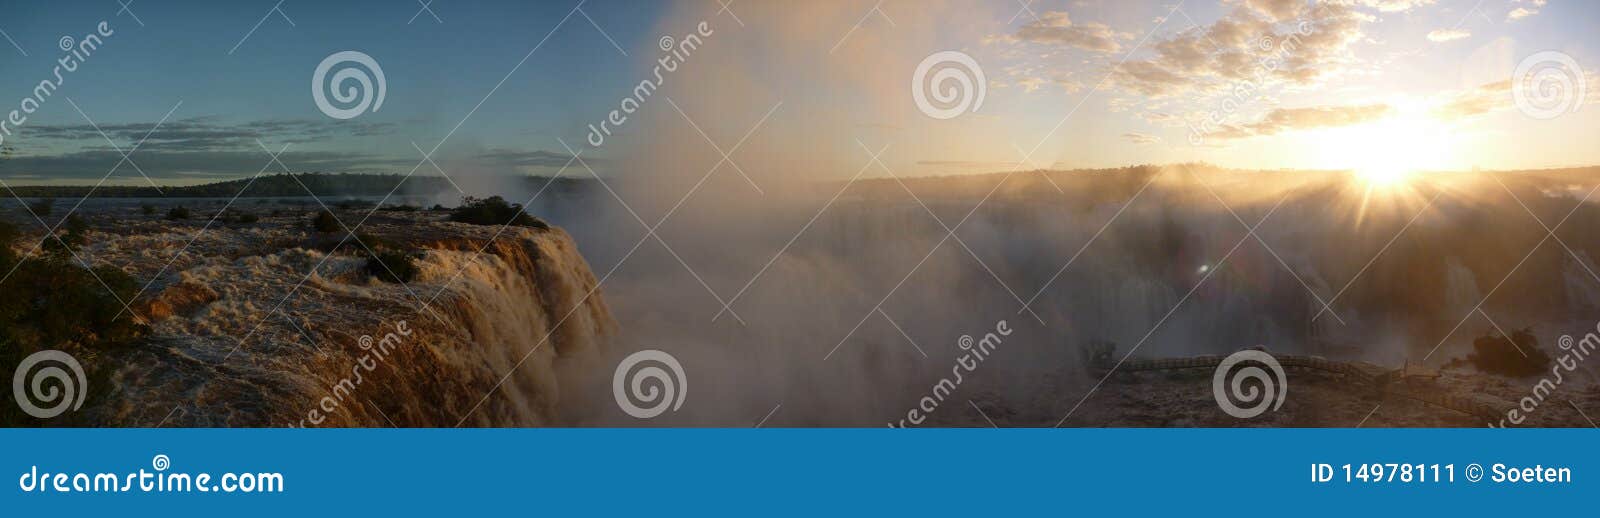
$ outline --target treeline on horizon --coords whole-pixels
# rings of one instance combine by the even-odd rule
[[[17,196],[27,198],[216,198],[249,197],[360,196],[383,196],[392,193],[403,195],[428,195],[455,191],[448,179],[435,176],[407,176],[397,174],[319,173],[282,173],[262,176],[253,181],[249,178],[189,186],[154,187],[150,186],[12,186]],[[584,180],[558,178],[551,188],[558,192],[578,187]],[[537,189],[549,181],[550,177],[528,176],[523,178]]]
[[[246,178],[199,185],[157,187],[145,186],[10,186],[17,196],[25,198],[201,198],[260,197],[304,197],[308,189],[316,196],[383,196],[392,193],[400,195],[433,195],[456,190],[444,177],[391,174],[310,172],[306,173],[283,173],[261,176],[252,183]],[[1047,174],[1053,176],[1062,174],[1140,178],[1166,167],[1187,167],[1202,171],[1215,172],[1287,174],[1344,174],[1346,171],[1300,170],[1255,170],[1233,169],[1200,162],[1166,165],[1145,164],[1118,168],[1018,171],[1025,176]],[[1488,171],[1480,172],[1528,174],[1549,179],[1584,183],[1600,180],[1600,166]],[[986,185],[993,177],[1009,175],[1003,172],[901,177],[901,181]],[[591,181],[584,179],[560,177],[549,188],[555,192],[577,192]],[[865,178],[855,189],[869,191],[891,181],[887,179]],[[544,188],[550,177],[542,176],[520,176],[535,189]]]

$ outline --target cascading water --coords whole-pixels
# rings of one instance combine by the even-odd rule
[[[363,259],[296,249],[234,259],[211,257],[169,280],[150,307],[163,307],[144,344],[95,360],[115,364],[106,390],[84,415],[92,422],[133,426],[481,426],[550,426],[564,423],[558,409],[561,365],[596,356],[616,328],[595,279],[568,235],[558,229],[511,229],[489,242],[491,228],[442,223],[414,244],[427,249],[418,260],[419,276],[406,286],[376,282],[363,275]],[[284,297],[300,278],[307,279],[297,292]],[[304,275],[318,263],[317,275]]]

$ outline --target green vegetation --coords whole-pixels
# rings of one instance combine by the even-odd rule
[[[499,196],[479,199],[471,197],[464,198],[462,205],[451,212],[449,219],[451,221],[481,225],[509,225],[539,228],[548,228],[548,224],[538,218],[528,215],[520,204],[511,204]]]
[[[55,239],[48,239],[42,245],[43,250],[50,254],[69,258],[75,254],[77,250],[87,242],[88,223],[79,216],[74,214],[69,216],[63,225],[65,233],[60,235]]]
[[[395,245],[387,240],[362,232],[357,232],[354,237],[353,244],[360,248],[367,250],[377,250],[397,248]]]
[[[9,371],[28,355],[43,350],[56,349],[64,351],[78,359],[89,373],[91,387],[107,385],[92,380],[105,378],[106,364],[94,360],[105,352],[131,343],[147,331],[146,327],[135,322],[133,315],[123,311],[122,301],[130,300],[139,287],[133,278],[117,269],[106,267],[89,270],[58,254],[46,254],[36,258],[19,259],[9,245],[17,236],[16,228],[0,221],[0,271],[12,272],[0,286],[0,367]],[[24,426],[38,423],[13,404],[10,383],[0,388],[0,398],[9,403],[0,406],[0,426]],[[82,227],[69,221],[67,232],[81,235]]]
[[[330,233],[342,230],[342,226],[335,215],[330,211],[324,210],[313,216],[310,222],[311,227],[314,231],[322,233]]]
[[[0,219],[0,270],[9,271],[15,260],[15,254],[10,245],[16,240],[19,235],[18,230],[12,225]]]
[[[259,221],[259,216],[253,213],[234,211],[230,209],[219,214],[217,219],[226,224],[251,224]]]
[[[148,216],[152,216],[158,213],[158,208],[154,205],[146,203],[147,204],[141,204],[140,209],[141,214]]]
[[[166,216],[167,219],[172,220],[184,220],[189,219],[192,215],[191,210],[183,206],[178,206],[169,210]]]
[[[42,198],[32,202],[27,205],[28,210],[35,216],[41,218],[47,217],[51,214],[55,200],[52,198]]]
[[[1551,363],[1549,356],[1539,348],[1537,338],[1532,335],[1531,328],[1514,331],[1509,338],[1492,332],[1476,339],[1473,344],[1474,351],[1467,356],[1467,361],[1483,372],[1516,377],[1525,377],[1548,371]]]
[[[354,199],[346,199],[336,203],[336,207],[342,210],[358,210],[356,209],[366,210],[375,206],[376,202],[365,201]]]
[[[377,252],[366,261],[365,270],[370,274],[385,282],[400,283],[406,283],[414,280],[420,270],[415,264],[415,257],[409,253],[391,250],[382,250]]]

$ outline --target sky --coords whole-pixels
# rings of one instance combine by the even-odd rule
[[[222,2],[92,0],[0,3],[0,115],[23,106],[40,81],[53,80],[65,36],[81,43],[103,20],[112,32],[18,123],[1,127],[0,179],[12,184],[190,184],[291,170],[447,174],[575,174],[573,152],[601,175],[629,175],[690,154],[700,167],[733,163],[739,175],[809,180],[849,178],[877,154],[885,167],[865,174],[941,175],[1041,168],[1072,169],[1199,161],[1246,169],[1518,169],[1600,164],[1600,147],[1591,144],[1600,124],[1595,70],[1600,67],[1600,3],[1556,0],[1202,0],[1171,2],[1068,0],[847,0],[798,3],[748,0],[653,2],[606,0],[525,2],[257,0]],[[383,103],[345,120],[321,110],[312,94],[313,76],[322,60],[342,51],[363,52],[382,69]],[[1513,77],[1520,63],[1563,58],[1550,73],[1569,87],[1541,100],[1558,106],[1520,106]],[[932,98],[952,87],[970,106],[919,106],[915,95],[919,65],[948,50],[966,56],[984,78],[942,59],[922,77],[965,74],[970,84],[920,82]],[[594,146],[590,133],[632,97],[635,111],[603,145]],[[694,48],[662,51],[663,36],[682,43],[703,24],[708,32]],[[660,77],[655,95],[635,96],[635,84]],[[658,77],[661,59],[675,66]]]

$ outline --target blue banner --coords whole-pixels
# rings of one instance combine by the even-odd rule
[[[1592,509],[1598,453],[1587,441],[1599,437],[1593,430],[1459,430],[1155,429],[702,430],[436,430],[169,430],[5,430],[0,505],[11,517],[39,513],[234,516],[385,514],[451,516],[492,512],[531,516],[610,515],[1074,515],[1079,514],[1178,515],[1256,514],[1309,515],[1486,513]]]

